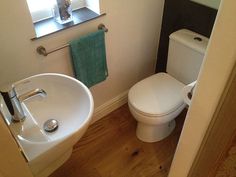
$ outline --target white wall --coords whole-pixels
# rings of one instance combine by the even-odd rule
[[[189,171],[196,156],[207,129],[219,102],[220,98],[227,83],[227,81],[236,62],[236,23],[235,19],[236,13],[235,6],[236,8],[236,0],[222,0],[221,4],[211,38],[198,81],[192,103],[188,112],[184,126],[170,170],[169,177],[187,177]]]
[[[15,81],[37,73],[50,72],[54,72],[72,75],[72,69],[68,49],[64,49],[54,53],[46,57],[40,56],[35,52],[36,46],[43,45],[47,49],[51,49],[61,45],[78,36],[96,30],[98,24],[102,22],[106,25],[109,31],[106,35],[106,44],[109,75],[108,79],[104,82],[93,87],[91,90],[95,100],[95,107],[100,105],[113,98],[131,87],[135,83],[141,79],[155,72],[154,70],[161,23],[164,0],[150,0],[146,1],[126,0],[113,1],[109,0],[100,0],[100,5],[101,11],[108,13],[105,17],[77,26],[35,41],[29,39],[34,36],[34,32],[25,0],[20,1],[10,0],[2,0],[0,8],[0,17],[1,21],[0,36],[1,41],[0,48],[0,85]]]

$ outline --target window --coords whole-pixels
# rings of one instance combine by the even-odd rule
[[[39,21],[47,19],[53,17],[53,14],[52,9],[54,5],[56,2],[56,0],[27,0],[27,2],[32,18],[32,19],[34,23]],[[72,6],[72,10],[76,10],[80,8],[86,7],[86,3],[85,0],[73,0],[71,6]]]
[[[71,0],[72,13],[73,17],[73,21],[64,24],[62,23],[57,23],[55,19],[53,17],[53,10],[52,10],[58,0],[26,0],[28,5],[29,10],[31,15],[34,26],[36,36],[31,40],[34,40],[65,29],[74,26],[81,24],[87,21],[92,20],[105,15],[105,13],[101,14],[100,13],[99,0]]]

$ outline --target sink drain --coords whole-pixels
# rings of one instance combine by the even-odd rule
[[[43,126],[44,126],[44,130],[47,132],[53,132],[57,130],[58,126],[58,121],[54,119],[50,119],[46,121]]]

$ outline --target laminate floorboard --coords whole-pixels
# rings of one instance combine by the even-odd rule
[[[136,126],[136,122],[129,111],[127,103],[124,105],[90,126],[85,134],[74,147],[73,152],[69,160],[53,173],[50,177],[166,177],[168,173],[176,147],[182,128],[186,113],[185,109],[176,119],[176,127],[170,136],[160,142],[152,143],[145,143],[137,139],[135,134]]]

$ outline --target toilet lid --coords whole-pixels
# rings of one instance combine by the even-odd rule
[[[129,97],[129,104],[138,111],[144,114],[148,115],[157,116],[161,116],[166,115],[176,110],[182,105],[184,104],[183,99],[181,95],[181,91],[182,89],[185,85],[168,74],[166,73],[160,73],[153,75],[141,81],[136,84],[130,89],[128,97]]]

